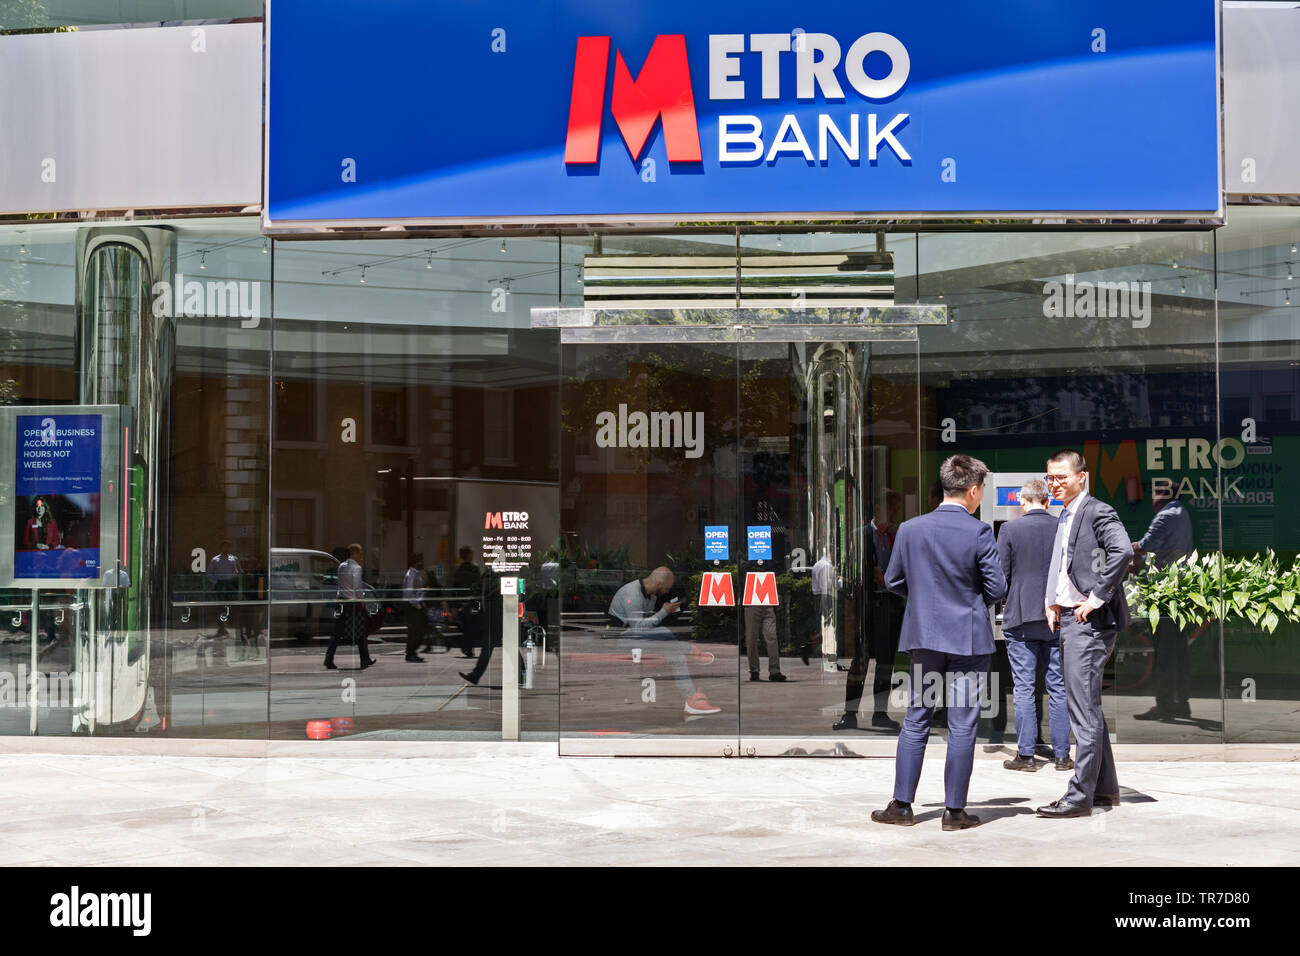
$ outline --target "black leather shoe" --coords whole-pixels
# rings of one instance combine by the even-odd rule
[[[853,729],[858,729],[858,725],[856,713],[844,713],[842,717],[833,723],[832,728],[835,731],[839,731]]]
[[[361,662],[361,668],[365,668],[373,666],[378,663],[377,659],[372,658],[365,661]]]
[[[900,730],[901,726],[898,722],[889,717],[887,713],[877,712],[872,715],[871,726],[874,728],[884,729],[894,731]]]
[[[1190,706],[1188,702],[1183,702],[1180,704],[1176,705],[1173,711],[1174,716],[1183,718],[1191,719],[1191,713]]]
[[[951,831],[967,829],[977,827],[980,822],[978,817],[968,814],[962,809],[954,810],[946,807],[942,820],[942,830]]]
[[[337,667],[334,663],[330,661],[324,662],[324,667],[328,669],[337,669]]]
[[[1013,760],[1004,760],[1003,765],[1005,769],[1016,771],[1036,772],[1038,768],[1037,762],[1030,756],[1027,757],[1023,755],[1018,754]]]
[[[424,662],[424,658],[414,655],[409,655],[405,657],[405,662],[411,662],[420,663]]]
[[[477,685],[478,679],[469,674],[463,672],[459,672],[459,676],[467,682],[472,685]]]
[[[872,811],[871,818],[874,822],[904,826],[913,826],[915,822],[910,804],[905,804],[892,798],[885,809]]]
[[[1145,721],[1156,721],[1169,722],[1175,720],[1175,715],[1170,711],[1156,705],[1144,713],[1135,714],[1133,719]]]
[[[750,671],[749,681],[756,682],[760,681],[760,671]]]
[[[1063,818],[1087,816],[1091,815],[1091,808],[1068,803],[1062,798],[1048,805],[1036,808],[1036,812],[1040,817],[1049,818]]]
[[[783,682],[787,679],[785,675],[779,671],[775,673],[770,673],[768,680],[771,682]]]
[[[1094,806],[1116,806],[1120,804],[1120,794],[1116,793],[1110,794],[1096,793],[1094,796]]]
[[[1054,759],[1054,766],[1057,771],[1068,771],[1074,769],[1075,764],[1072,758],[1066,757]]]

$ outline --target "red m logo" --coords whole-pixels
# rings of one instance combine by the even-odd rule
[[[774,572],[748,572],[746,576],[743,603],[750,606],[775,606],[779,604],[776,578]]]
[[[634,161],[639,159],[656,121],[662,118],[667,157],[670,162],[700,162],[702,158],[684,35],[657,35],[637,78],[633,80],[621,53],[617,50],[610,110]],[[566,164],[590,164],[598,162],[610,40],[608,36],[578,37],[565,156]]]
[[[698,604],[702,606],[734,606],[734,594],[732,586],[732,579],[730,573],[707,572],[702,575],[700,594]]]
[[[484,530],[491,529],[503,529],[503,522],[502,513],[499,512],[495,513],[486,513]]]

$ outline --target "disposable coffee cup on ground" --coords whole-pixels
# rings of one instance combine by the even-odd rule
[[[633,662],[639,663],[641,660],[641,655],[642,653],[641,648],[632,648],[632,658]]]

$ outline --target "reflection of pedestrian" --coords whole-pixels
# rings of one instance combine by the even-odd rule
[[[406,605],[407,635],[405,661],[410,662],[424,662],[417,653],[424,636],[427,621],[424,598],[424,590],[426,582],[423,554],[417,552],[410,555],[408,568],[403,583],[403,599]]]
[[[1170,722],[1180,717],[1190,718],[1190,664],[1189,631],[1193,625],[1189,624],[1187,629],[1180,628],[1174,620],[1168,617],[1159,619],[1153,634],[1154,661],[1155,706],[1146,712],[1135,715],[1135,719]],[[1138,556],[1148,555],[1157,568],[1162,568],[1190,554],[1194,547],[1191,519],[1186,507],[1179,498],[1173,496],[1172,487],[1153,492],[1152,503],[1155,514],[1148,529],[1140,541],[1131,543]]]
[[[947,697],[949,730],[944,775],[945,794],[944,831],[977,827],[979,819],[965,812],[973,761],[983,679],[994,644],[987,606],[1005,598],[1006,582],[998,562],[992,528],[973,516],[982,499],[988,470],[983,462],[962,454],[948,458],[939,469],[945,498],[937,509],[901,524],[885,579],[888,589],[908,599],[899,648],[910,655],[911,701],[898,739],[893,797],[885,809],[871,812],[874,822],[909,826],[914,823],[911,806],[918,785],[933,711],[938,697]]]
[[[232,542],[228,539],[221,542],[219,553],[214,556],[209,563],[206,578],[208,584],[219,600],[230,600],[237,590],[239,577],[242,572],[238,558],[232,552]],[[224,622],[219,618],[219,627],[215,637],[223,637],[228,635]]]
[[[36,497],[33,508],[33,515],[26,524],[24,539],[25,550],[50,550],[58,547],[60,539],[59,530],[44,497]]]
[[[452,585],[458,596],[466,596],[458,611],[458,626],[460,631],[462,657],[474,658],[472,649],[478,641],[482,627],[481,584],[482,572],[473,560],[474,552],[467,546],[463,546],[458,551],[459,562],[453,572]]]
[[[363,549],[360,544],[353,543],[348,547],[348,559],[340,564],[338,571],[338,598],[342,611],[341,616],[342,626],[336,629],[326,651],[324,667],[335,670],[334,655],[338,644],[344,640],[358,645],[361,667],[365,668],[377,663],[368,653],[364,586],[362,580]]]
[[[895,660],[905,607],[903,599],[889,592],[884,585],[884,571],[888,568],[898,528],[898,521],[901,511],[901,496],[894,489],[886,489],[883,506],[879,506],[869,526],[871,549],[870,557],[874,563],[873,574],[871,626],[868,635],[868,641],[875,664],[873,683],[873,705],[872,727],[895,731],[901,726],[888,715],[888,700],[891,689]]]
[[[1037,771],[1034,753],[1037,736],[1037,670],[1046,664],[1045,682],[1050,699],[1050,733],[1056,769],[1064,771],[1074,767],[1069,757],[1069,721],[1059,643],[1047,622],[1043,603],[1057,522],[1047,509],[1050,494],[1044,480],[1036,478],[1026,481],[1019,494],[1022,517],[1002,526],[997,539],[999,558],[1009,586],[1003,617],[1004,644],[1013,679],[1018,753],[1013,760],[1004,761],[1004,768],[1019,771]]]
[[[768,658],[769,680],[775,682],[782,682],[787,679],[780,669],[779,639],[777,633],[775,608],[771,606],[749,605],[744,608],[744,621],[749,669],[751,681],[760,681],[760,658],[758,648],[760,633],[765,644]]]

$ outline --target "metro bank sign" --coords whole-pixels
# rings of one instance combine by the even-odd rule
[[[1221,216],[1216,7],[1212,0],[1009,0],[989,5],[937,0],[882,6],[834,0],[658,1],[614,7],[595,0],[432,0],[273,0],[268,5],[266,224],[273,231],[335,223],[577,222],[686,219],[1034,216],[1209,218]]]
[[[668,162],[700,162],[702,158],[685,37],[681,35],[657,35],[638,78],[633,80],[621,52],[617,53],[610,109],[633,161],[639,159],[654,124],[661,120]],[[748,36],[748,51],[761,55],[763,100],[781,100],[780,55],[793,51],[796,65],[796,99],[813,100],[820,93],[827,101],[846,98],[835,71],[840,62],[840,45],[833,36],[801,33],[797,37],[790,34],[756,34]],[[565,164],[590,164],[598,161],[610,37],[580,37],[577,45],[565,156]],[[785,115],[769,149],[764,150],[762,118],[753,114],[719,115],[717,159],[720,164],[752,162],[764,158],[770,164],[783,154],[798,155],[812,163],[815,157],[796,115]],[[871,33],[858,38],[849,49],[845,69],[854,90],[867,100],[884,100],[898,93],[906,83],[911,63],[902,42],[885,33]],[[745,81],[740,78],[740,54],[746,53],[746,36],[740,34],[708,36],[710,101],[745,100]],[[847,160],[860,160],[859,113],[851,113],[847,138],[830,113],[816,114],[817,161],[826,162],[831,135]],[[879,130],[876,113],[869,113],[867,159],[876,161],[880,144],[887,141],[900,161],[912,160],[893,132],[909,119],[907,113],[898,113]],[[887,55],[890,68],[882,79],[872,79],[865,70],[866,57],[874,52]]]

